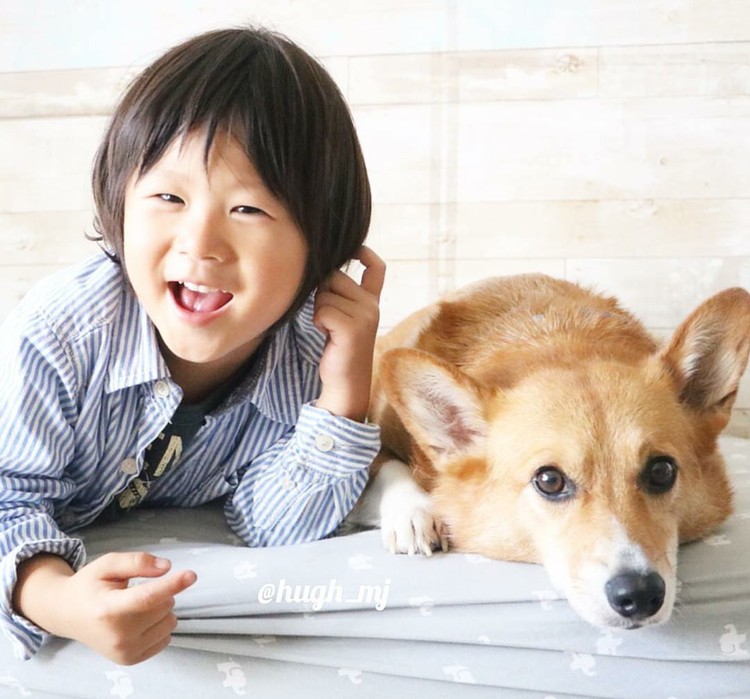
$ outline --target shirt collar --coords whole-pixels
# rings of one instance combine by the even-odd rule
[[[304,365],[312,361],[317,364],[326,339],[312,324],[314,301],[312,295],[297,314],[276,330],[268,342],[267,348],[249,379],[241,383],[216,412],[230,409],[237,404],[249,400],[268,419],[292,426],[296,424],[302,405],[306,400],[304,388],[309,381],[304,372]],[[111,392],[170,377],[170,373],[159,347],[155,327],[131,290],[124,283],[118,319],[116,319],[107,391]]]
[[[312,323],[314,300],[312,295],[299,311],[287,322],[276,330],[267,342],[265,352],[250,375],[227,400],[220,410],[229,409],[241,401],[248,400],[268,419],[292,426],[296,424],[303,404],[310,399],[309,390],[310,379],[308,374],[311,370],[317,372],[317,365],[325,343],[325,337]]]

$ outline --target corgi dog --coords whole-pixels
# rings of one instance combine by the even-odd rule
[[[576,612],[595,626],[628,629],[661,623],[669,618],[675,601],[677,544],[703,537],[719,526],[732,511],[732,491],[716,441],[727,424],[750,347],[750,293],[735,287],[705,300],[662,346],[617,301],[568,282],[541,275],[524,275],[481,281],[415,313],[378,341],[369,419],[381,425],[383,446],[365,492],[349,518],[350,523],[381,526],[384,545],[394,552],[430,554],[434,549],[474,552],[491,558],[541,563]]]

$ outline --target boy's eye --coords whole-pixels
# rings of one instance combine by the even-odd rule
[[[241,206],[234,207],[233,211],[240,214],[250,215],[257,214],[255,215],[264,213],[261,209],[252,206],[246,205],[239,205]]]
[[[175,195],[168,193],[160,193],[156,196],[163,201],[169,203],[183,203],[181,198]]]

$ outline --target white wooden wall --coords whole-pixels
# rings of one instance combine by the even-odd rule
[[[738,284],[750,288],[750,2],[744,0],[257,0],[0,0],[0,319],[36,279],[93,251],[82,234],[90,229],[89,171],[92,155],[115,96],[132,74],[177,40],[209,28],[254,20],[285,32],[323,60],[353,107],[371,176],[375,202],[371,244],[390,262],[383,307],[383,327],[456,286],[487,275],[539,271],[582,282],[618,296],[659,335],[666,335],[698,302],[719,289]],[[750,377],[739,398],[733,431],[749,433]]]

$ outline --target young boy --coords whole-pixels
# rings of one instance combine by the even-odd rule
[[[353,506],[367,481],[367,468],[379,449],[379,429],[365,422],[384,263],[362,244],[369,224],[370,194],[365,167],[349,112],[332,79],[310,56],[285,38],[257,29],[232,29],[202,34],[169,51],[140,75],[117,106],[96,157],[93,178],[97,231],[107,253],[49,279],[31,291],[1,329],[0,340],[0,506],[0,623],[21,657],[31,657],[48,633],[79,640],[118,663],[135,664],[163,650],[175,625],[174,596],[195,582],[193,571],[167,573],[170,564],[147,553],[109,554],[85,566],[82,542],[65,532],[140,506],[193,506],[224,496],[228,523],[251,547],[309,541],[330,534]],[[360,284],[337,269],[354,256],[366,267]],[[128,588],[133,577],[155,578]]]

